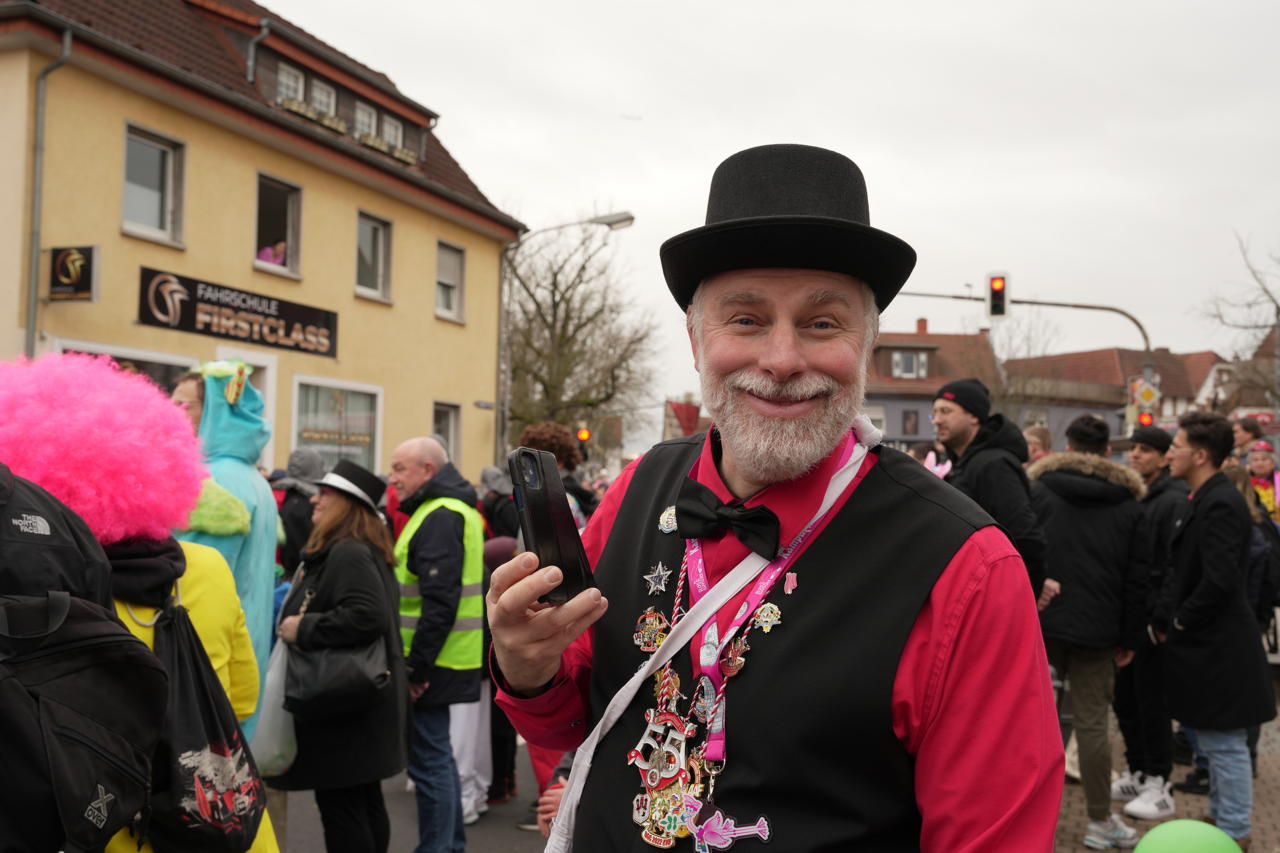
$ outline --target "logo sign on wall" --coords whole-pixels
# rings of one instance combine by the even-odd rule
[[[53,301],[92,301],[96,298],[98,265],[97,260],[97,247],[93,246],[50,248],[50,283],[49,298]]]
[[[257,343],[274,347],[332,357],[337,355],[337,316],[334,312],[143,267],[140,271],[138,318],[141,323],[243,342]]]

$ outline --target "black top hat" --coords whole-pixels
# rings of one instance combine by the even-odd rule
[[[699,283],[710,275],[730,270],[774,267],[824,270],[852,275],[869,284],[881,312],[885,309],[906,281],[916,262],[915,250],[899,238],[870,226],[865,181],[857,165],[837,152],[804,145],[782,144],[751,148],[729,157],[718,167],[712,178],[705,225],[668,239],[659,251],[670,291],[682,309],[687,308]]]
[[[337,462],[333,469],[318,481],[319,485],[343,492],[357,499],[376,512],[378,504],[383,496],[386,486],[379,477],[356,463],[344,459]]]

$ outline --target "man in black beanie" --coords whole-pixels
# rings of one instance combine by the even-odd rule
[[[935,395],[932,418],[938,438],[946,447],[953,465],[945,480],[972,499],[1001,525],[1026,565],[1032,590],[1042,609],[1056,591],[1057,583],[1045,583],[1045,538],[1032,506],[1028,482],[1022,466],[1028,459],[1027,443],[1019,428],[999,414],[991,414],[991,399],[987,387],[977,378],[964,378],[945,384]]]
[[[1146,641],[1138,646],[1133,663],[1117,672],[1114,707],[1124,741],[1127,769],[1112,785],[1112,799],[1128,801],[1124,810],[1129,816],[1149,820],[1166,819],[1174,814],[1173,796],[1166,786],[1172,769],[1172,725],[1164,693],[1164,667],[1161,647]],[[1134,443],[1128,454],[1129,467],[1141,477],[1148,490],[1140,501],[1146,524],[1149,567],[1145,614],[1150,623],[1169,563],[1176,512],[1187,503],[1188,489],[1184,482],[1171,477],[1165,458],[1173,437],[1156,426],[1138,426],[1129,438]],[[1188,778],[1194,783],[1203,783],[1207,794],[1207,771],[1196,767]]]

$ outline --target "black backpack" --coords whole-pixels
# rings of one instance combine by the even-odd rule
[[[132,635],[105,609],[59,590],[43,596],[0,596],[0,769],[5,793],[0,798],[0,853],[79,853],[101,849],[113,835],[146,809],[153,751],[166,715],[167,679],[164,668],[144,643]]]
[[[151,816],[147,835],[156,850],[189,853],[242,853],[252,846],[266,807],[266,792],[229,701],[179,597],[160,611],[155,624],[155,652],[169,675],[169,711],[155,758]]]

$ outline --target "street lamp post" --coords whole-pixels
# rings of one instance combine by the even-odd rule
[[[536,229],[525,233],[504,248],[501,259],[500,286],[497,394],[495,434],[495,464],[501,467],[507,452],[507,434],[510,411],[511,373],[510,343],[512,262],[516,251],[533,236],[577,226],[594,225],[616,230],[628,227],[634,223],[634,217],[629,211],[618,211],[589,218]]]

